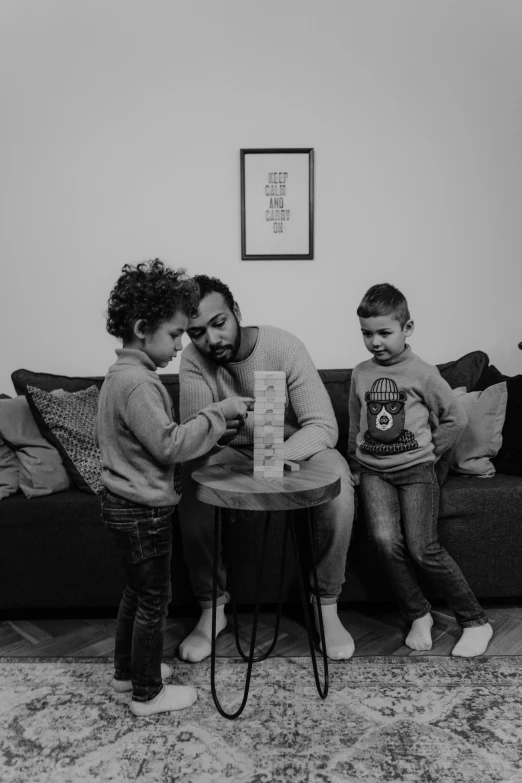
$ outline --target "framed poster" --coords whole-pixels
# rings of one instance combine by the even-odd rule
[[[241,244],[242,260],[314,259],[314,148],[282,148],[278,149],[240,149],[241,179]]]

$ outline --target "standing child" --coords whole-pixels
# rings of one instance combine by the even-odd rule
[[[348,451],[353,474],[359,474],[361,504],[368,527],[389,576],[403,616],[413,623],[404,643],[414,650],[430,650],[432,645],[430,605],[421,591],[414,569],[414,563],[441,589],[463,632],[452,652],[454,656],[472,657],[485,653],[493,630],[458,566],[438,541],[437,530],[439,491],[434,464],[442,454],[456,443],[466,425],[466,416],[459,402],[436,368],[415,355],[405,341],[413,332],[407,301],[401,292],[389,284],[379,284],[369,288],[357,310],[364,342],[374,358],[356,365],[352,375],[349,407],[350,423]],[[430,412],[439,422],[432,431],[430,425]]]
[[[115,644],[115,673],[112,685],[117,692],[132,691],[131,711],[138,717],[190,707],[198,696],[192,687],[164,685],[162,678],[172,675],[172,669],[161,662],[168,605],[171,599],[170,568],[172,548],[172,522],[174,510],[180,499],[180,487],[175,470],[177,464],[203,455],[214,446],[229,426],[240,426],[254,400],[236,397],[209,405],[187,424],[179,425],[174,421],[172,401],[156,370],[165,367],[182,349],[181,338],[186,328],[190,312],[198,303],[198,285],[180,270],[172,270],[157,259],[134,267],[126,264],[109,298],[107,325],[109,333],[123,340],[123,348],[116,351],[118,359],[109,369],[100,393],[97,426],[97,437],[102,457],[102,515],[107,528],[114,536],[122,557],[127,580],[118,613]]]

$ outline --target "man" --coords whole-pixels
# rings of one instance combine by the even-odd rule
[[[228,287],[218,279],[202,275],[194,277],[200,288],[199,310],[189,319],[187,331],[192,343],[183,350],[180,367],[180,423],[189,421],[208,405],[230,396],[254,397],[254,370],[285,371],[288,403],[285,412],[284,459],[309,462],[336,472],[341,478],[341,492],[337,498],[316,508],[316,559],[327,652],[331,659],[349,659],[354,651],[353,639],[337,617],[337,602],[344,580],[345,563],[353,521],[353,481],[347,463],[335,448],[338,437],[338,428],[329,396],[303,343],[290,333],[272,326],[240,326],[240,311]],[[252,464],[249,452],[253,445],[253,416],[245,421],[237,420],[231,424],[214,449],[202,458],[184,465],[183,493],[179,508],[184,554],[189,570],[193,590],[203,612],[196,627],[180,646],[180,658],[196,663],[211,654],[211,627],[214,509],[197,500],[191,474],[196,468],[212,464]],[[226,574],[219,549],[216,633],[220,633],[227,625],[224,609],[229,597],[226,591]],[[314,605],[316,627],[318,622]]]

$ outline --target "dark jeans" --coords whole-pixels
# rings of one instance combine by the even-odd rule
[[[456,563],[438,541],[437,532],[439,489],[432,461],[418,465],[394,472],[372,471],[362,467],[360,483],[362,508],[370,533],[389,576],[403,616],[412,621],[427,614],[431,607],[422,592],[414,571],[414,562],[439,587],[462,628],[487,624],[487,618]]]
[[[170,568],[172,549],[172,523],[174,507],[147,507],[121,498],[104,489],[102,493],[102,516],[107,528],[114,536],[120,552],[126,573],[127,581],[118,611],[115,645],[115,679],[120,680],[131,680],[133,688],[132,700],[146,702],[154,698],[162,689],[161,667],[167,611],[171,596]]]

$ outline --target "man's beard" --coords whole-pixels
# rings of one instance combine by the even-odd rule
[[[238,354],[241,342],[241,331],[239,322],[235,314],[233,314],[237,329],[236,335],[233,343],[223,345],[221,349],[230,349],[231,352],[225,356],[221,357],[215,355],[211,351],[210,358],[216,363],[222,365],[226,365],[235,361],[237,354]]]

